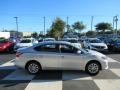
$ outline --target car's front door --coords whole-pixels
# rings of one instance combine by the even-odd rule
[[[63,46],[63,43],[60,47],[61,56],[62,64],[62,69],[66,69],[71,70],[78,69],[79,70],[83,67],[84,63],[84,55],[83,54],[79,54],[77,53],[78,49],[74,47],[69,45],[65,45],[65,43]]]

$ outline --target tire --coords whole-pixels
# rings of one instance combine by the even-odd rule
[[[114,46],[112,49],[113,52],[117,52],[117,50]]]
[[[26,66],[26,69],[28,73],[34,75],[39,73],[41,69],[41,67],[39,63],[34,61],[29,62]]]
[[[85,70],[89,75],[94,76],[98,74],[101,68],[99,63],[95,61],[88,63],[86,66]]]

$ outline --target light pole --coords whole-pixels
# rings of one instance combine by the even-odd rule
[[[117,29],[118,19],[118,15],[117,15],[113,17],[113,30],[114,28],[114,21],[115,23],[115,34],[117,34]]]
[[[67,15],[67,32],[68,30],[68,23],[69,17]]]
[[[117,26],[118,22],[118,18],[117,14],[115,19],[116,25],[116,35],[117,33]]]
[[[92,30],[93,22],[93,18],[94,18],[92,15],[91,20],[91,32]]]
[[[45,35],[45,18],[46,20],[45,16],[43,17],[44,21],[44,37]]]
[[[16,21],[16,25],[17,35],[18,38],[18,17],[14,17]]]

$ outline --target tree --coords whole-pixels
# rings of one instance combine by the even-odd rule
[[[57,17],[55,20],[54,22],[53,20],[53,22],[49,31],[48,30],[48,35],[52,37],[57,39],[63,36],[64,33],[65,23],[64,21]]]
[[[30,35],[34,38],[37,38],[38,37],[38,33],[36,32],[34,32]]]
[[[89,31],[85,34],[88,36],[92,36],[96,35],[96,32],[94,31]]]
[[[87,27],[83,24],[82,20],[81,22],[77,21],[78,22],[75,22],[72,26],[74,30],[78,30],[78,32],[80,32]]]
[[[99,23],[95,26],[97,31],[101,30],[103,33],[104,34],[106,30],[112,30],[112,25],[109,23],[102,22],[100,23]]]

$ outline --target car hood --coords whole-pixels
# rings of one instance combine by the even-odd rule
[[[7,45],[9,44],[6,43],[0,43],[0,47]]]
[[[106,46],[106,44],[104,43],[90,43],[90,45],[97,46]]]
[[[92,50],[88,50],[88,53],[91,55],[96,56],[105,57],[107,56],[99,52]]]

